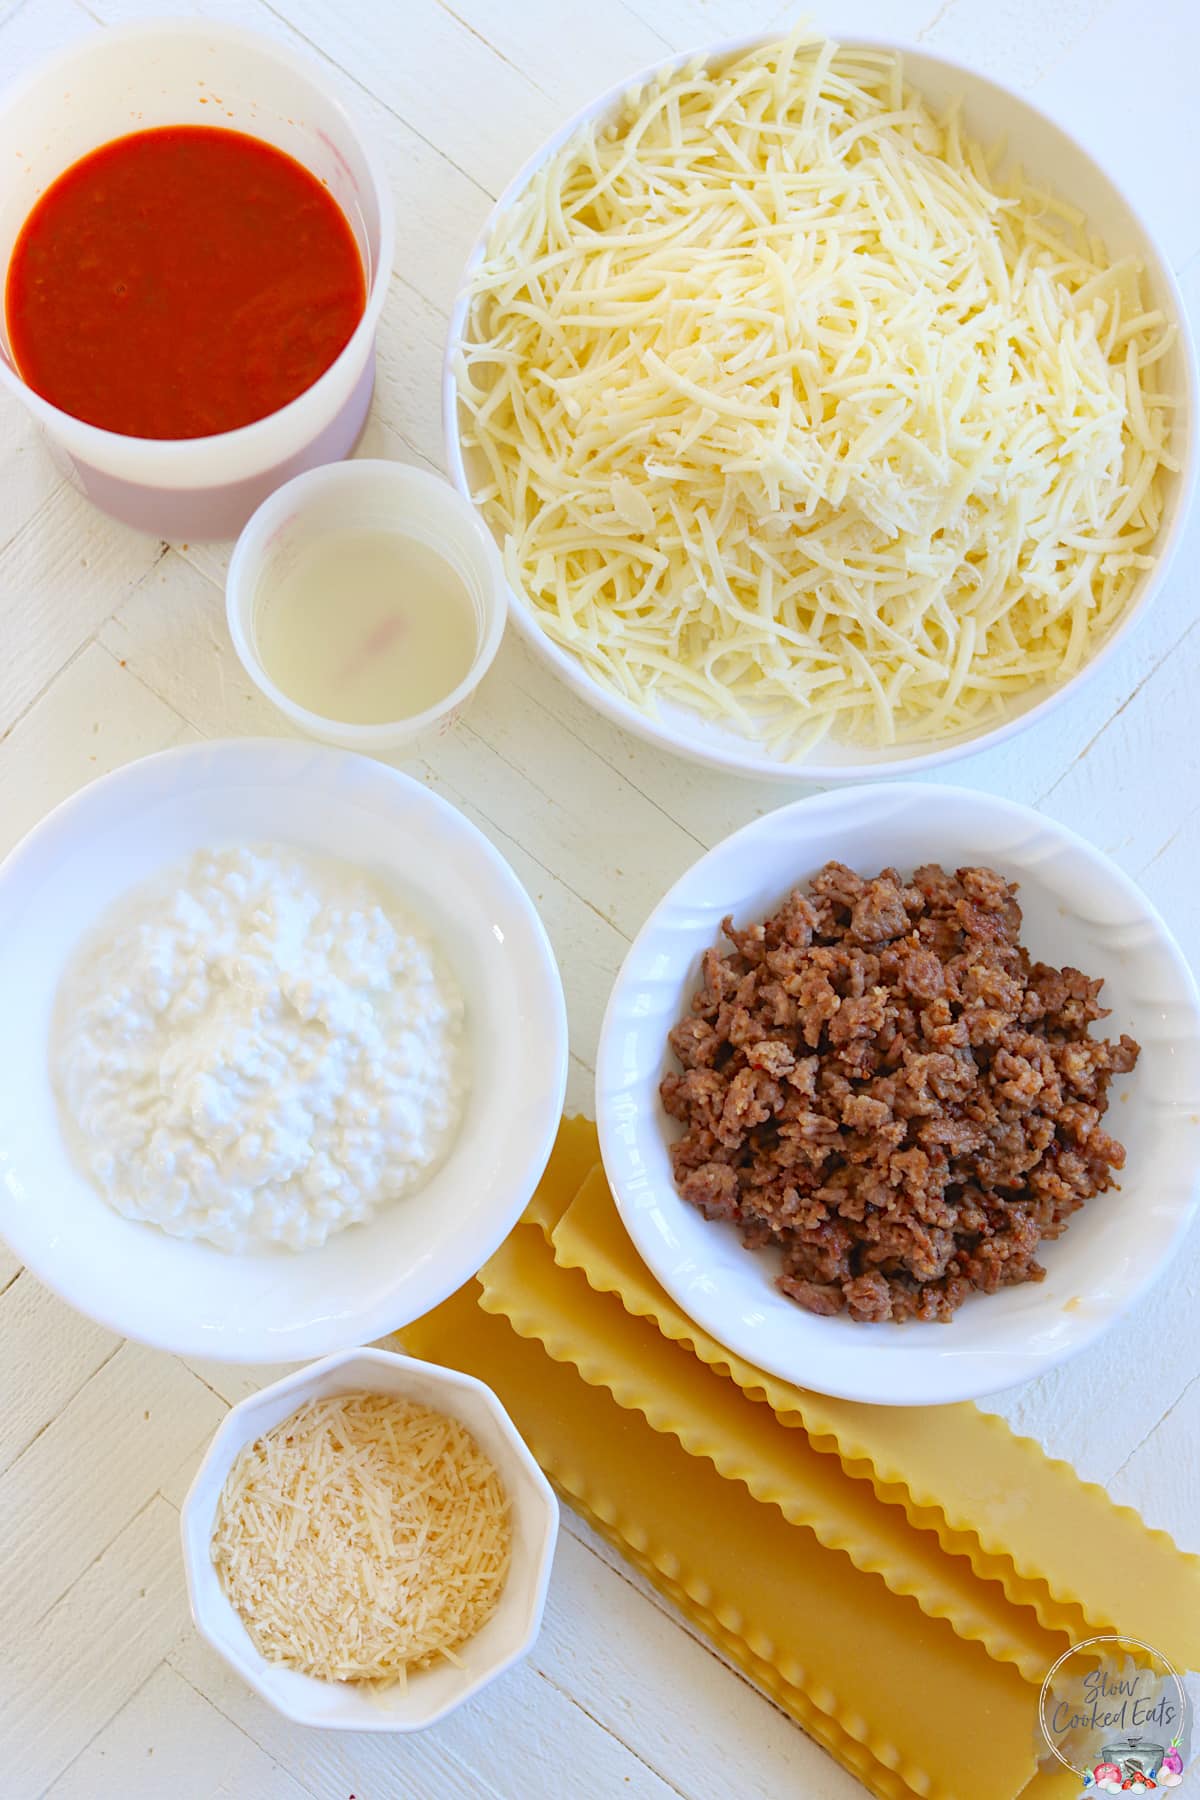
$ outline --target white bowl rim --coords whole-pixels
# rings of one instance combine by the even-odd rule
[[[1173,964],[1179,983],[1178,999],[1191,1012],[1193,1041],[1200,1045],[1200,985],[1175,936],[1145,892],[1113,859],[1083,836],[1030,805],[954,784],[882,782],[820,792],[791,801],[754,819],[707,849],[659,900],[632,943],[613,986],[602,1023],[596,1059],[595,1107],[602,1162],[622,1222],[642,1260],[684,1313],[719,1343],[754,1365],[755,1355],[735,1330],[724,1335],[721,1317],[693,1304],[680,1284],[673,1284],[648,1223],[648,1211],[633,1204],[622,1186],[629,1161],[610,1114],[609,1095],[621,1089],[615,1032],[625,978],[642,943],[680,900],[708,858],[742,844],[748,848],[769,822],[802,814],[806,820],[842,807],[850,800],[936,804],[941,797],[988,808],[995,817],[1037,826],[1105,871],[1115,887],[1135,904]],[[937,1379],[927,1382],[920,1392],[900,1391],[902,1383],[864,1385],[831,1378],[825,1370],[800,1372],[761,1360],[759,1366],[792,1385],[850,1401],[893,1406],[943,1404],[976,1399],[1037,1377],[1090,1347],[1156,1284],[1190,1230],[1200,1207],[1200,1157],[1192,1156],[1190,1196],[1156,1257],[1122,1296],[1122,1304],[1107,1317],[1075,1318],[1070,1344],[1032,1363],[998,1355],[987,1375],[970,1374],[971,1358],[943,1356]],[[887,1365],[887,1347],[879,1344],[879,1365]],[[935,1329],[953,1332],[953,1324]]]
[[[1197,368],[1197,341],[1175,272],[1156,235],[1108,167],[1066,125],[968,59],[952,57],[909,38],[831,33],[830,37],[844,48],[919,57],[991,88],[1058,131],[1090,162],[1139,226],[1154,254],[1154,284],[1177,329],[1184,375],[1180,485],[1174,515],[1160,543],[1154,565],[1107,638],[1074,675],[1025,710],[989,729],[910,756],[880,757],[867,762],[779,761],[747,739],[745,751],[727,742],[710,747],[697,740],[678,738],[669,726],[591,679],[572,655],[550,639],[523,598],[506,582],[511,618],[524,639],[584,701],[615,724],[659,748],[703,766],[784,783],[805,782],[843,784],[916,774],[1000,745],[1059,706],[1105,664],[1159,592],[1169,572],[1192,507],[1200,471],[1197,413],[1200,397]],[[698,60],[718,63],[784,40],[787,34],[776,28],[709,43],[664,57],[619,81],[579,109],[531,154],[499,195],[470,251],[450,314],[442,378],[443,431],[447,469],[454,485],[475,505],[462,452],[455,361],[464,337],[472,277],[503,214],[511,208],[536,171],[587,122],[615,108],[629,91]]]
[[[189,1609],[195,1628],[216,1653],[280,1715],[313,1729],[366,1731],[403,1736],[436,1725],[528,1655],[541,1629],[562,1516],[558,1498],[496,1391],[469,1372],[367,1344],[334,1353],[291,1372],[233,1404],[215,1429],[180,1507],[180,1536]],[[286,1706],[272,1689],[265,1673],[271,1666],[249,1639],[245,1664],[234,1663],[212,1633],[203,1615],[202,1593],[215,1591],[219,1581],[210,1563],[195,1554],[189,1534],[207,1478],[220,1467],[223,1481],[240,1449],[253,1439],[240,1434],[240,1420],[266,1400],[294,1393],[299,1406],[320,1377],[351,1365],[383,1366],[396,1371],[416,1371],[436,1385],[468,1390],[486,1404],[528,1477],[544,1515],[543,1538],[535,1576],[524,1597],[528,1621],[521,1643],[480,1673],[470,1687],[419,1718],[397,1720],[374,1708],[352,1722],[314,1718],[301,1707]],[[240,1440],[229,1447],[230,1437]]]
[[[60,71],[65,71],[95,43],[135,45],[168,37],[213,39],[271,56],[318,91],[342,114],[367,166],[379,212],[379,250],[377,267],[364,270],[365,308],[350,338],[325,370],[287,404],[237,429],[186,439],[142,438],[96,426],[61,409],[31,388],[6,356],[0,353],[0,377],[37,420],[56,437],[65,430],[80,457],[106,466],[112,447],[150,451],[161,461],[161,485],[171,487],[178,472],[176,464],[216,447],[222,456],[250,461],[282,420],[285,427],[301,407],[326,393],[343,364],[358,356],[374,336],[388,292],[395,253],[395,213],[392,186],[379,148],[346,104],[344,77],[340,88],[329,76],[329,63],[272,35],[218,19],[193,15],[150,18],[107,28],[99,40],[82,33],[0,88],[0,110]],[[221,481],[198,482],[189,474],[184,486],[198,491]]]
[[[547,1053],[546,1078],[539,1111],[541,1127],[512,1183],[514,1192],[531,1193],[548,1162],[561,1116],[569,1065],[568,1027],[565,998],[556,956],[535,903],[503,855],[466,815],[415,777],[359,752],[287,738],[243,737],[183,743],[131,760],[72,793],[42,817],[0,861],[0,885],[46,837],[71,829],[77,814],[85,812],[95,791],[140,778],[139,772],[150,763],[160,768],[172,762],[219,760],[262,751],[284,762],[338,761],[363,766],[419,796],[435,810],[449,816],[490,866],[525,916],[534,950],[546,980],[546,1000],[551,1003],[553,1034],[543,1047]],[[242,1341],[219,1345],[183,1331],[169,1342],[133,1329],[120,1317],[120,1307],[68,1289],[60,1283],[52,1257],[44,1255],[42,1242],[24,1228],[25,1213],[6,1206],[0,1181],[0,1234],[29,1270],[66,1303],[116,1334],[185,1357],[211,1358],[215,1354],[228,1363],[263,1366],[279,1360],[279,1344],[265,1348]],[[519,1208],[510,1208],[511,1219],[500,1216],[487,1232],[465,1243],[450,1275],[438,1281],[445,1297],[464,1284],[499,1246],[519,1217]],[[399,1329],[394,1300],[383,1294],[373,1308],[356,1318],[355,1329],[361,1342]],[[317,1348],[298,1334],[287,1341],[286,1352],[295,1355],[343,1354],[325,1338]],[[425,1311],[438,1302],[431,1297],[420,1310]]]

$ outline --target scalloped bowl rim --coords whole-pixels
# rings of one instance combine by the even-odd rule
[[[282,1377],[234,1405],[214,1433],[181,1507],[180,1530],[190,1610],[197,1629],[216,1652],[273,1708],[296,1723],[316,1728],[401,1733],[417,1731],[438,1723],[529,1653],[540,1631],[560,1523],[557,1498],[497,1394],[475,1376],[391,1351],[365,1347],[340,1352]],[[414,1385],[466,1398],[459,1413],[450,1402],[444,1407],[478,1433],[480,1428],[463,1414],[481,1410],[491,1417],[503,1460],[519,1473],[520,1487],[506,1483],[515,1512],[515,1529],[528,1540],[519,1551],[521,1565],[509,1578],[493,1618],[513,1616],[515,1639],[471,1667],[471,1645],[463,1647],[463,1667],[424,1671],[411,1678],[395,1712],[386,1711],[386,1699],[319,1681],[270,1662],[258,1651],[224,1593],[208,1553],[216,1506],[228,1472],[239,1451],[318,1391],[325,1393],[374,1386],[371,1371],[387,1371],[397,1394]],[[346,1388],[324,1381],[346,1370]]]
[[[969,789],[888,782],[819,794],[768,812],[700,857],[651,913],[628,953],[608,1002],[596,1061],[596,1112],[604,1166],[622,1219],[642,1259],[679,1306],[718,1343],[785,1381],[844,1399],[898,1405],[969,1400],[1029,1379],[1093,1344],[1163,1274],[1193,1220],[1200,1176],[1200,998],[1194,976],[1165,922],[1136,884],[1093,844],[1031,808]],[[1073,942],[1085,972],[1106,977],[1107,1032],[1131,1031],[1144,1045],[1137,1069],[1115,1085],[1106,1124],[1131,1149],[1120,1187],[1090,1201],[1059,1240],[1041,1247],[1048,1278],[987,1296],[973,1295],[949,1324],[861,1325],[809,1315],[774,1289],[772,1254],[744,1251],[732,1226],[708,1223],[675,1191],[666,1144],[678,1132],[660,1107],[657,1081],[670,1065],[665,1032],[687,1009],[703,950],[716,940],[722,915],[732,911],[740,924],[760,917],[832,856],[868,873],[894,862],[904,871],[925,860],[992,863],[1019,882],[1031,955],[1062,964]]]

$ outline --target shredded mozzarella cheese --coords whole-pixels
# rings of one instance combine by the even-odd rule
[[[222,1492],[210,1550],[227,1595],[262,1656],[320,1679],[353,1682],[404,1681],[408,1673],[454,1654],[492,1615],[507,1577],[511,1546],[509,1503],[498,1473],[462,1423],[428,1408],[383,1394],[357,1393],[311,1401],[238,1455]]]
[[[937,122],[888,54],[840,49],[800,34],[713,72],[698,62],[628,96],[616,120],[589,125],[539,170],[500,227],[476,278],[457,374],[464,443],[475,464],[475,495],[502,543],[509,578],[548,634],[602,683],[645,710],[681,702],[797,758],[826,734],[879,746],[979,729],[1005,716],[1014,695],[1073,674],[1124,610],[1152,551],[1163,509],[1171,398],[1143,391],[1142,373],[1164,355],[1173,330],[1145,296],[1135,262],[1111,263],[1076,209],[1015,177],[1004,187],[953,111]]]

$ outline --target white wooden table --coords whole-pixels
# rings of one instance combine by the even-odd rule
[[[181,1362],[116,1339],[55,1300],[0,1247],[0,1792],[6,1800],[348,1800],[499,1796],[506,1800],[774,1800],[783,1794],[846,1800],[863,1791],[706,1646],[579,1521],[566,1517],[544,1631],[530,1661],[439,1728],[415,1740],[317,1734],[279,1720],[197,1639],[187,1617],[177,1545],[177,1504],[224,1407],[258,1383],[255,1372]],[[672,50],[775,24],[794,12],[768,0],[237,0],[198,9],[232,16],[331,58],[385,151],[398,202],[398,259],[381,331],[379,385],[364,452],[439,465],[438,375],[448,306],[467,249],[494,195],[543,136],[595,92]],[[197,737],[281,732],[281,722],[243,679],[225,636],[222,588],[226,551],[153,542],[106,521],[60,480],[20,407],[4,398],[0,419],[0,853],[67,793],[126,760]],[[629,939],[664,888],[709,844],[789,794],[670,761],[606,724],[552,680],[510,636],[467,724],[415,772],[471,816],[511,860],[541,909],[565,974],[572,1033],[570,1104],[590,1110],[591,1064],[604,998]],[[823,0],[812,9],[831,30],[906,35],[970,60],[1033,95],[1102,155],[1159,231],[1193,305],[1200,308],[1200,161],[1194,149],[1194,78],[1200,63],[1200,7],[1180,0]],[[1193,598],[1200,516],[1150,619],[1088,688],[1013,744],[963,762],[948,777],[1036,803],[1096,840],[1146,887],[1195,959],[1200,955],[1200,634]],[[991,1404],[1191,1549],[1200,1550],[1200,1233],[1153,1297],[1078,1362]],[[170,0],[21,0],[0,7],[0,78],[73,36],[170,7]]]

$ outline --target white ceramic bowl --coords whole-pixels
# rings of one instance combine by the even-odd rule
[[[561,1111],[567,1062],[566,1011],[554,956],[533,904],[500,854],[460,813],[417,782],[365,757],[294,742],[245,740],[173,749],[129,765],[76,794],[42,821],[0,867],[0,992],[5,996],[0,1048],[0,1231],[23,1262],[67,1301],[117,1332],[184,1355],[268,1364],[321,1355],[383,1335],[421,1315],[468,1279],[513,1226],[546,1164]],[[64,1140],[48,1068],[51,1013],[61,970],[77,942],[120,894],[200,848],[269,839],[360,864],[430,924],[466,996],[472,1086],[465,1114],[448,1157],[424,1187],[311,1251],[234,1255],[118,1216],[74,1165]]]
[[[278,710],[307,735],[370,754],[412,750],[451,728],[473,696],[499,649],[506,619],[505,584],[497,547],[473,508],[445,480],[425,470],[388,460],[355,459],[307,471],[272,494],[249,520],[237,542],[226,577],[227,619],[234,647],[248,675]],[[393,531],[424,543],[455,570],[467,589],[476,619],[476,650],[463,681],[424,712],[384,723],[354,724],[313,713],[290,698],[272,678],[258,654],[256,623],[260,599],[323,535],[343,530]]]
[[[1003,142],[1031,178],[1083,209],[1114,257],[1132,253],[1142,260],[1153,301],[1175,322],[1178,334],[1173,350],[1159,365],[1164,389],[1181,399],[1172,447],[1182,466],[1179,475],[1166,477],[1168,497],[1153,569],[1144,575],[1121,619],[1075,677],[1063,685],[1043,684],[1013,701],[1011,714],[1002,724],[949,739],[922,740],[878,751],[826,741],[807,759],[785,762],[756,742],[677,704],[664,704],[658,716],[649,715],[593,680],[581,662],[547,636],[524,595],[509,589],[513,621],[533,648],[576,693],[615,723],[675,753],[704,764],[762,777],[830,783],[925,769],[1001,742],[1059,704],[1112,653],[1162,585],[1179,537],[1196,478],[1196,377],[1189,322],[1173,271],[1145,223],[1111,177],[1075,139],[1023,97],[1005,89],[972,67],[900,41],[853,37],[844,40],[847,48],[902,53],[907,79],[938,109],[960,98],[969,135],[988,146]],[[612,114],[628,92],[699,57],[716,66],[781,37],[777,30],[672,57],[617,84],[578,112],[535,153],[501,194],[469,256],[460,293],[451,314],[443,381],[443,416],[450,476],[468,497],[485,473],[463,445],[455,364],[468,326],[469,285],[502,218],[539,170],[586,122]]]
[[[262,1698],[290,1720],[313,1727],[394,1732],[417,1731],[442,1719],[528,1653],[540,1628],[556,1540],[559,1514],[557,1499],[495,1393],[471,1376],[381,1350],[352,1350],[294,1373],[236,1405],[220,1426],[192,1483],[182,1509],[181,1532],[192,1619],[206,1640]],[[309,1400],[361,1389],[398,1395],[451,1415],[468,1427],[497,1470],[511,1499],[513,1534],[511,1570],[495,1612],[475,1637],[460,1649],[461,1667],[448,1663],[412,1674],[405,1688],[368,1692],[349,1684],[321,1681],[267,1660],[259,1653],[224,1591],[209,1554],[214,1520],[223,1485],[238,1452]]]
[[[1200,1171],[1200,996],[1182,953],[1148,899],[1107,857],[1061,825],[1021,805],[958,788],[887,783],[816,796],[773,811],[721,842],[690,869],[653,912],[627,956],[607,1008],[597,1060],[596,1106],[604,1164],[625,1224],[646,1264],[687,1313],[717,1340],[751,1362],[795,1384],[850,1399],[890,1404],[940,1403],[976,1397],[1041,1373],[1097,1339],[1164,1270],[1193,1217]],[[666,1033],[689,1009],[703,951],[716,942],[726,913],[739,925],[762,918],[831,858],[869,875],[890,864],[905,873],[925,862],[990,865],[1019,882],[1024,941],[1035,960],[1073,965],[1105,980],[1103,1035],[1132,1034],[1143,1046],[1135,1071],[1115,1081],[1107,1124],[1129,1151],[1120,1187],[1087,1202],[1061,1238],[1040,1248],[1047,1278],[990,1296],[974,1294],[948,1324],[864,1324],[810,1315],[775,1289],[778,1256],[744,1250],[733,1226],[708,1222],[675,1191],[667,1146],[681,1131],[661,1107],[658,1081],[674,1064]]]
[[[211,19],[182,17],[91,32],[45,61],[0,93],[0,162],[7,176],[0,190],[0,267],[7,265],[17,234],[36,200],[64,169],[97,146],[131,131],[181,123],[235,129],[269,142],[296,159],[326,184],[351,225],[362,259],[367,288],[365,311],[348,343],[316,382],[283,408],[240,429],[197,439],[150,441],[104,430],[66,413],[26,387],[12,362],[0,317],[0,384],[18,393],[75,484],[97,505],[135,528],[178,541],[233,537],[264,497],[293,474],[347,455],[362,430],[373,390],[376,328],[390,279],[395,244],[391,184],[355,113],[352,98],[327,65],[275,39]]]

